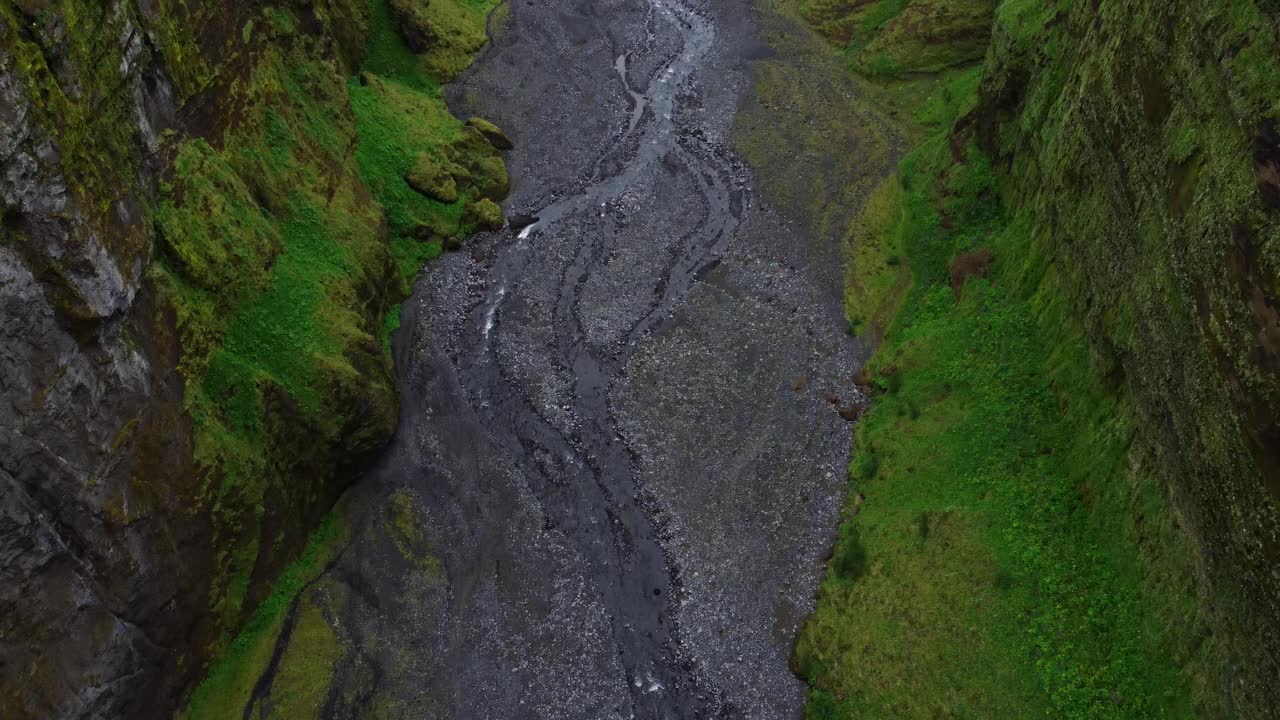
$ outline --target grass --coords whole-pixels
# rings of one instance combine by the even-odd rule
[[[1213,705],[1208,689],[1213,673],[1207,618],[1199,605],[1195,552],[1141,435],[1133,400],[1095,361],[1067,292],[1037,235],[1035,215],[1007,209],[989,162],[973,144],[956,154],[952,127],[975,108],[985,68],[970,61],[947,63],[939,75],[872,82],[865,93],[902,120],[917,147],[869,197],[848,234],[847,315],[853,330],[883,341],[866,372],[882,393],[858,428],[850,474],[850,501],[818,606],[797,639],[796,664],[811,681],[810,718],[957,717],[1156,718],[1195,716]],[[882,37],[905,47],[890,31],[911,5],[865,4],[840,26],[840,3],[826,3],[825,34],[843,44],[850,68],[875,76],[867,54]],[[989,279],[971,279],[957,295],[950,283],[949,266],[959,254],[982,247],[997,258]],[[999,12],[1019,23],[1043,22],[1054,10],[1003,3]],[[813,22],[816,2],[801,8]]]
[[[264,7],[240,33],[254,48],[252,68],[232,93],[238,117],[219,146],[199,139],[183,139],[155,212],[160,259],[150,270],[161,294],[177,315],[183,350],[180,368],[186,380],[186,407],[192,418],[196,461],[207,480],[207,494],[216,522],[217,571],[209,601],[227,631],[249,623],[234,641],[228,632],[211,650],[225,653],[190,705],[194,717],[219,717],[240,702],[279,626],[278,605],[300,587],[286,568],[315,522],[351,478],[336,476],[338,466],[386,444],[398,418],[389,349],[401,302],[422,265],[440,253],[443,237],[461,237],[472,230],[464,218],[468,199],[480,192],[464,184],[459,202],[443,205],[410,190],[403,176],[418,155],[425,153],[505,176],[498,153],[448,112],[439,88],[478,47],[474,33],[483,34],[487,1],[437,0],[430,5],[455,34],[434,59],[412,55],[391,26],[385,0],[350,0],[369,9],[334,5],[320,24],[368,21],[365,79],[348,76],[334,35],[303,32],[302,10]],[[276,527],[271,537],[260,536],[263,527]],[[475,182],[492,180],[477,170]]]
[[[1155,718],[1192,716],[1189,691],[1153,619],[1196,621],[1189,589],[1162,601],[1143,591],[1141,554],[1130,532],[1136,504],[1167,516],[1159,486],[1127,479],[1134,427],[1124,399],[1092,379],[1087,348],[1066,315],[1051,272],[1029,296],[1011,293],[1005,283],[1027,251],[1026,223],[1009,222],[997,198],[991,170],[975,147],[967,164],[953,165],[945,132],[906,158],[901,167],[901,191],[891,182],[866,207],[881,244],[863,243],[863,259],[905,250],[912,266],[913,285],[897,320],[868,369],[883,391],[857,430],[850,490],[859,511],[846,519],[817,610],[805,626],[796,657],[814,687],[809,713],[812,718],[961,717]],[[994,282],[970,279],[958,300],[949,284],[947,265],[958,253],[980,246],[992,248],[999,260]]]
[[[318,526],[300,556],[281,573],[270,594],[255,610],[250,620],[194,693],[188,705],[179,715],[180,720],[218,720],[242,716],[260,678],[270,664],[289,609],[305,586],[320,574],[340,547],[346,542],[349,532],[340,507]],[[327,682],[337,658],[338,641],[331,628],[314,607],[302,602],[279,674],[293,687],[293,703],[312,703],[317,693],[309,683],[317,681]],[[301,669],[313,674],[311,679],[296,677]],[[285,714],[280,717],[315,717],[311,714]]]

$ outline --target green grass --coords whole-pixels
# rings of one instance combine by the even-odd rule
[[[479,150],[463,145],[463,122],[449,113],[440,91],[441,84],[460,72],[483,44],[474,42],[474,32],[483,37],[486,15],[498,4],[497,0],[445,0],[431,4],[427,9],[466,25],[467,31],[457,30],[468,41],[447,47],[461,59],[450,60],[447,71],[434,66],[427,57],[415,55],[395,29],[385,0],[373,0],[364,78],[351,78],[347,87],[360,138],[355,158],[361,176],[386,214],[390,252],[406,289],[423,265],[441,253],[444,237],[466,235],[474,229],[464,221],[465,206],[477,193],[463,185],[457,203],[441,203],[416,192],[403,180],[422,153],[443,160],[450,152],[475,155]],[[398,328],[399,307],[389,312],[381,342],[389,357],[391,324]]]
[[[194,693],[188,705],[179,715],[180,720],[219,720],[241,717],[259,679],[270,663],[289,607],[308,583],[319,575],[348,537],[349,530],[340,507],[318,525],[301,555],[280,574],[269,596],[260,603],[245,626]],[[313,655],[307,662],[333,665],[337,640],[322,617],[308,615],[316,610],[304,608],[286,654],[286,661],[294,655],[294,642],[310,644]],[[315,696],[314,692],[302,693],[304,701]],[[317,677],[327,682],[329,675],[316,673]],[[291,715],[300,719],[309,715]]]
[[[409,189],[403,176],[420,153],[452,159],[476,171],[476,183],[493,180],[482,169],[505,176],[498,153],[449,113],[438,88],[448,77],[409,52],[390,24],[385,0],[370,1],[365,79],[347,76],[329,38],[306,33],[294,11],[269,6],[243,34],[259,49],[252,70],[236,91],[241,113],[218,149],[204,140],[184,140],[155,212],[161,257],[151,270],[163,297],[178,315],[187,410],[192,416],[197,464],[206,475],[217,528],[217,574],[209,600],[224,629],[245,628],[211,648],[222,656],[190,703],[189,717],[230,717],[242,709],[280,631],[280,612],[297,593],[329,531],[323,525],[301,560],[278,575],[306,537],[314,519],[350,479],[332,477],[338,464],[379,448],[392,435],[398,417],[390,368],[390,336],[399,323],[399,304],[422,265],[441,252],[441,237],[467,235],[466,206],[481,191],[464,183],[458,203],[440,204]],[[436,0],[431,7],[471,29],[448,47],[471,58],[490,2]],[[304,717],[317,692],[285,664],[282,691]],[[309,614],[308,638],[327,648],[326,637]],[[324,653],[306,653],[308,663],[331,664]],[[344,7],[342,17],[360,18],[357,8]],[[259,534],[267,525],[277,529],[270,538]]]
[[[1143,593],[1141,554],[1130,533],[1135,503],[1167,516],[1159,489],[1130,492],[1127,461],[1135,428],[1124,399],[1092,380],[1087,347],[1066,316],[1051,272],[1029,296],[1012,293],[1006,284],[1029,251],[1025,223],[1010,223],[1003,215],[989,168],[975,147],[966,165],[953,165],[944,133],[905,159],[901,168],[904,191],[870,203],[867,210],[883,218],[880,231],[906,245],[915,281],[904,308],[868,370],[884,391],[858,428],[849,493],[860,497],[856,516],[846,518],[817,611],[804,627],[796,657],[814,684],[810,718],[947,717],[1163,718],[1192,716],[1189,694],[1156,619],[1194,621],[1194,605],[1185,587],[1172,599]],[[996,251],[995,282],[970,280],[958,301],[949,284],[948,263],[957,253],[980,246]],[[953,219],[953,231],[943,228],[942,213]],[[899,199],[896,212],[878,206]]]
[[[1251,422],[1220,377],[1251,388],[1251,398],[1274,397],[1273,386],[1247,359],[1249,324],[1220,254],[1231,222],[1273,258],[1258,283],[1274,282],[1276,223],[1258,215],[1256,191],[1242,154],[1240,117],[1251,127],[1275,114],[1274,33],[1256,2],[1090,4],[1006,0],[966,6],[995,18],[995,46],[982,64],[950,60],[920,76],[880,75],[858,87],[900,122],[916,149],[870,198],[849,233],[848,316],[854,328],[875,339],[892,323],[867,372],[883,392],[857,431],[848,510],[821,599],[797,645],[797,663],[813,682],[810,717],[1262,717],[1274,702],[1273,667],[1256,636],[1269,631],[1267,577],[1253,570],[1243,549],[1275,513],[1263,495],[1240,430]],[[910,13],[967,4],[922,1],[868,21],[877,4],[815,1],[800,4],[808,20],[840,47],[851,70],[876,76],[867,61],[879,45],[889,57],[919,41],[971,41],[966,32],[940,37]],[[960,253],[980,248],[995,257],[989,279],[972,280],[956,295],[948,266]],[[1203,70],[1195,59],[1206,43],[1231,50],[1231,79]],[[1202,555],[1199,543],[1212,543],[1221,558]],[[980,58],[984,43],[955,57]],[[975,134],[995,161],[973,144]]]

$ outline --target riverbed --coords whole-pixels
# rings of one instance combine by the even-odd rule
[[[860,402],[852,378],[865,353],[847,333],[841,307],[841,235],[813,233],[798,207],[771,207],[765,168],[745,163],[731,138],[740,111],[762,112],[753,95],[753,68],[777,54],[759,31],[752,3],[693,0],[513,2],[490,47],[448,93],[454,113],[491,118],[514,138],[508,216],[525,222],[472,240],[423,271],[393,342],[403,409],[397,439],[353,498],[353,539],[310,590],[346,648],[323,711],[326,717],[571,718],[801,718],[805,686],[787,667],[795,632],[812,607],[843,502],[850,427],[839,411]]]

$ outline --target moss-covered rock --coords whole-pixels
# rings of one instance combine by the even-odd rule
[[[504,163],[500,157],[484,157],[476,160],[471,167],[472,171],[469,183],[479,196],[496,201],[500,201],[506,198],[509,192],[509,176]]]
[[[426,154],[420,154],[413,167],[405,177],[406,182],[416,191],[441,202],[448,203],[456,202],[459,198],[455,175],[450,173],[450,168],[459,169],[451,163],[446,167]]]
[[[469,161],[497,155],[491,145],[466,152],[467,163],[444,162],[447,146],[479,133],[450,114],[436,89],[446,77],[428,72],[433,63],[459,71],[484,42],[484,18],[494,0],[433,0],[423,16],[441,37],[421,58],[409,52],[394,29],[388,0],[308,0],[304,2],[59,2],[0,2],[0,221],[0,306],[0,365],[21,369],[0,387],[0,403],[24,431],[12,437],[0,433],[0,486],[41,487],[42,509],[0,522],[0,546],[17,549],[0,598],[0,634],[6,638],[5,668],[0,669],[0,706],[7,717],[72,717],[168,714],[217,654],[237,657],[233,640],[361,464],[390,437],[399,414],[389,362],[381,343],[415,272],[463,227],[464,202],[440,202],[416,192],[404,181],[419,154],[440,158],[444,175],[460,189],[473,179]],[[75,530],[76,544],[59,540],[63,528]]]
[[[439,36],[433,24],[432,18],[428,11],[430,0],[388,0],[388,5],[398,31],[413,52],[424,53],[438,42]]]
[[[493,231],[500,230],[503,226],[504,221],[501,207],[495,202],[487,198],[468,204],[466,210],[466,220],[481,228]]]
[[[502,130],[492,123],[482,118],[472,116],[466,123],[480,132],[492,145],[501,150],[509,150],[513,148],[514,144],[510,139]]]

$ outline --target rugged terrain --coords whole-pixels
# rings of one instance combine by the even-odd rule
[[[11,717],[881,718],[886,717],[1269,718],[1280,704],[1280,458],[1280,130],[1280,9],[1273,0],[526,0],[281,0],[277,2],[0,0],[0,716]]]
[[[420,263],[478,224],[495,221],[506,178],[496,146],[446,111],[437,89],[483,45],[487,6],[441,2],[421,22],[440,31],[421,65],[399,38],[387,3],[67,2],[0,2],[0,198],[3,202],[0,284],[0,474],[4,510],[0,524],[0,713],[7,717],[136,717],[169,714],[245,623],[342,492],[392,436],[398,413],[389,359],[380,340]],[[462,177],[451,203],[417,194],[405,183],[416,162],[443,162],[446,156]],[[408,60],[420,81],[409,92],[387,82]]]
[[[291,606],[267,664],[218,676],[192,714],[212,717],[252,706],[290,717],[292,657],[332,657],[307,687],[324,716],[491,717],[800,717],[805,687],[788,669],[792,638],[812,602],[838,511],[848,453],[846,418],[862,401],[852,381],[859,354],[842,317],[839,236],[819,237],[799,215],[774,210],[729,139],[736,114],[748,101],[754,62],[775,54],[754,32],[749,4],[625,0],[609,5],[516,4],[478,64],[452,89],[456,106],[512,128],[512,215],[533,222],[475,238],[466,251],[441,258],[419,280],[393,342],[404,402],[398,437],[351,504],[351,536],[329,548],[332,560]],[[883,172],[888,160],[883,139],[843,170]],[[331,629],[329,652],[311,651],[307,622]]]

